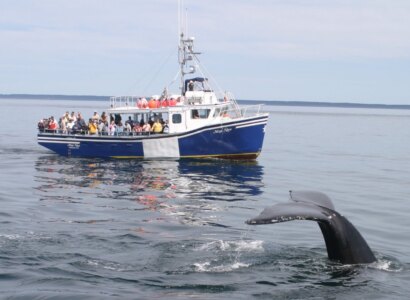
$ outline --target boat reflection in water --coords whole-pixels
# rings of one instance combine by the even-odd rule
[[[39,158],[35,164],[36,172],[35,179],[38,184],[37,188],[40,200],[63,203],[77,203],[86,204],[99,210],[103,207],[111,209],[110,214],[112,218],[116,217],[112,210],[152,211],[152,215],[145,213],[144,218],[148,220],[161,218],[176,219],[181,223],[202,224],[214,224],[218,218],[215,213],[226,210],[229,203],[246,200],[250,197],[261,195],[263,168],[257,161],[247,161],[227,162],[223,160],[115,160],[78,158],[74,159],[61,156],[47,155]]]

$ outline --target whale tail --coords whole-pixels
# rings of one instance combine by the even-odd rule
[[[318,222],[320,228],[324,238],[329,259],[338,261],[343,264],[356,264],[371,263],[377,260],[368,245],[356,228],[343,216],[336,212],[333,204],[330,198],[323,193],[311,191],[290,191],[290,202],[280,203],[264,209],[259,216],[246,221],[247,224],[252,225],[271,224],[295,220],[309,220]]]

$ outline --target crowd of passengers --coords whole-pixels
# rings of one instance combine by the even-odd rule
[[[142,119],[138,122],[132,120],[131,116],[123,123],[120,115],[119,114],[107,116],[108,115],[104,112],[100,115],[96,112],[94,112],[93,116],[86,122],[80,112],[76,115],[73,111],[71,114],[67,111],[57,122],[53,116],[40,120],[38,124],[38,128],[40,132],[44,132],[68,134],[73,134],[106,135],[133,135],[157,133],[168,133],[168,126],[167,122],[155,115],[146,122]]]

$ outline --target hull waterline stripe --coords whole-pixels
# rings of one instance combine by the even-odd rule
[[[230,154],[221,154],[203,155],[191,155],[181,156],[181,158],[201,158],[218,157],[227,157],[244,156],[255,156],[255,157],[259,156],[260,152],[252,152],[250,153]]]
[[[221,157],[232,157],[251,156],[255,156],[255,157],[259,156],[260,152],[254,152],[250,153],[230,154],[223,154],[203,155],[191,155],[176,157],[162,157],[165,158],[203,158],[216,157],[214,158]],[[141,156],[110,156],[110,158],[119,159],[134,159],[145,158],[147,157]],[[162,158],[160,157],[155,157],[155,159]]]
[[[243,125],[239,125],[235,127],[237,128],[242,128],[254,126],[261,125],[265,125],[268,123],[266,122],[260,122],[256,123],[249,124]]]
[[[73,141],[53,140],[39,139],[38,142],[41,143],[47,143],[64,144],[80,144],[80,142],[78,141]]]
[[[119,159],[141,159],[145,157],[143,156],[110,156],[110,158]]]

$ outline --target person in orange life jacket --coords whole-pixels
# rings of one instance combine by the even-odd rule
[[[48,126],[48,129],[51,130],[56,130],[58,129],[58,125],[56,121],[55,122],[53,115],[50,119]]]

